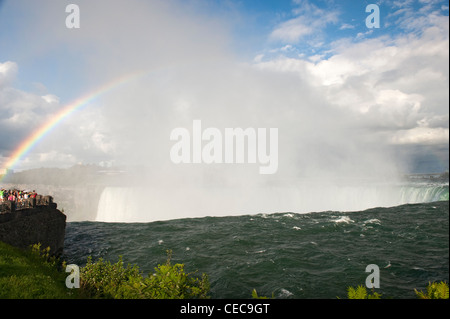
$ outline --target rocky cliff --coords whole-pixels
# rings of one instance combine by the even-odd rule
[[[3,211],[0,215],[0,240],[10,245],[22,248],[27,248],[31,245],[41,243],[43,248],[50,247],[50,254],[54,256],[59,256],[63,253],[66,222],[66,216],[56,208],[57,204],[50,201],[44,205],[34,205],[28,208],[16,209],[14,208],[7,211]]]

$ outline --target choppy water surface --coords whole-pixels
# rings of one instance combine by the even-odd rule
[[[364,284],[368,275],[365,271],[366,265],[375,264],[380,268],[380,291],[385,297],[400,298],[414,298],[414,288],[423,289],[430,280],[449,280],[449,201],[431,202],[352,212],[314,212],[306,214],[284,213],[221,217],[210,217],[139,223],[72,222],[67,224],[65,248],[66,261],[82,266],[89,255],[96,259],[101,257],[116,262],[120,254],[126,263],[137,264],[144,273],[151,273],[157,264],[165,262],[167,249],[173,250],[173,261],[186,264],[186,270],[209,274],[212,298],[250,298],[252,289],[256,289],[260,295],[273,295],[277,298],[333,298],[346,296],[346,288],[350,285]]]

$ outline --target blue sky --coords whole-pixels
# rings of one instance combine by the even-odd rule
[[[342,39],[350,39],[355,42],[386,36],[396,37],[400,34],[419,33],[423,30],[423,24],[413,25],[418,20],[423,19],[431,13],[448,16],[448,1],[332,1],[328,0],[308,1],[276,0],[266,1],[186,1],[180,5],[195,7],[193,11],[198,12],[210,19],[226,19],[230,30],[232,51],[239,55],[239,59],[247,61],[260,54],[270,57],[281,53],[285,56],[297,57],[299,55],[313,56],[322,54],[327,57],[333,54],[333,43]],[[39,19],[37,12],[44,7],[51,6],[58,9],[49,10],[49,15],[41,15],[54,20],[44,27],[52,27],[63,25],[66,16],[65,9],[66,2],[46,4],[25,4],[20,1],[2,1],[3,7],[0,23],[1,50],[0,57],[1,61],[14,61],[19,65],[21,70],[17,80],[18,87],[32,91],[34,83],[41,83],[58,91],[58,95],[69,100],[77,96],[67,91],[67,86],[61,83],[68,73],[74,81],[73,85],[78,85],[85,80],[79,65],[84,63],[84,57],[77,48],[65,43],[60,45],[56,42],[47,48],[35,52],[28,46],[26,34],[33,34],[32,29],[38,27]],[[376,3],[380,9],[381,29],[368,29],[365,24],[365,19],[370,14],[365,11],[367,4]],[[295,28],[295,19],[304,20],[305,25],[298,24],[298,28],[310,25],[312,30],[301,35],[289,35],[282,25],[292,22]],[[66,32],[69,42],[72,34]],[[80,90],[87,89],[81,86]]]
[[[16,145],[64,105],[121,75],[138,70],[149,70],[149,76],[123,89],[110,92],[67,120],[20,163],[16,169],[49,166],[67,167],[79,163],[141,163],[151,149],[166,155],[168,131],[175,126],[186,125],[196,116],[209,121],[210,125],[235,125],[265,127],[269,125],[288,127],[284,143],[298,146],[298,152],[311,154],[307,161],[294,152],[285,154],[286,172],[299,165],[315,173],[343,159],[347,153],[359,158],[361,168],[379,164],[380,170],[423,171],[448,169],[448,98],[448,1],[426,0],[396,0],[362,1],[349,0],[217,1],[198,0],[186,1],[72,1],[80,6],[81,29],[67,29],[65,25],[67,1],[15,1],[0,1],[0,111],[4,114],[0,124],[0,135],[9,138],[0,142],[0,162],[5,161]],[[377,4],[380,10],[380,28],[367,29],[365,22],[368,4]],[[150,146],[138,152],[132,141],[141,142],[139,137],[148,135],[148,127],[152,129]],[[144,162],[164,166],[168,156],[160,155]],[[348,166],[358,171],[358,164],[349,159]],[[299,118],[299,123],[293,123],[291,118]]]

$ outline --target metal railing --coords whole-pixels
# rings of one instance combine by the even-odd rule
[[[12,201],[13,200],[5,200],[2,202],[0,202],[0,213],[14,212],[14,211],[31,208],[35,208],[37,206],[48,206],[53,205],[53,196],[47,196],[37,195],[36,198],[21,199]]]

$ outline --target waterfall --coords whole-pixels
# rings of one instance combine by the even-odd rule
[[[358,211],[375,207],[388,207],[411,203],[431,202],[449,199],[449,184],[432,185],[420,184],[395,185],[337,186],[314,184],[304,185],[293,188],[275,188],[251,189],[247,191],[228,189],[188,189],[176,188],[168,190],[149,188],[117,187],[106,187],[101,195],[99,200],[96,221],[107,222],[146,222],[184,218],[212,216],[242,215],[260,213],[285,212],[305,213],[331,210],[336,211]]]

